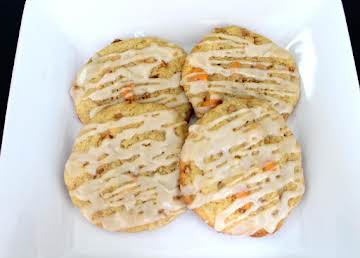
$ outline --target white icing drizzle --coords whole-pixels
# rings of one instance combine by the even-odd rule
[[[90,111],[90,118],[94,117],[100,110],[109,105],[125,101],[129,97],[141,96],[145,93],[153,93],[159,91],[179,88],[180,80],[180,73],[175,73],[171,78],[150,78],[152,70],[157,66],[168,63],[175,59],[184,55],[184,53],[181,49],[177,48],[162,46],[153,43],[142,49],[133,49],[120,53],[113,53],[103,56],[95,55],[90,63],[86,64],[79,73],[76,80],[76,84],[81,90],[72,88],[71,92],[76,104],[87,98],[92,100],[98,102],[98,106]],[[161,93],[161,98],[159,102],[159,97],[149,97],[143,100],[139,100],[140,103],[155,102],[166,105],[170,107],[174,107],[188,102],[185,94],[182,90],[180,93],[175,93],[167,94]],[[102,78],[95,82],[91,80],[100,76]],[[133,87],[128,94],[129,86]],[[106,100],[106,105],[101,102]]]
[[[258,57],[261,58],[272,58],[284,60],[293,60],[292,56],[285,50],[272,43],[257,45],[247,39],[222,33],[210,33],[199,45],[214,44],[225,44],[233,47],[228,49],[193,52],[187,56],[187,64],[192,67],[201,68],[207,75],[218,74],[228,77],[234,74],[238,74],[261,82],[237,82],[225,80],[214,81],[210,80],[192,80],[192,76],[204,73],[202,72],[192,72],[182,77],[182,84],[189,87],[187,94],[198,116],[200,116],[208,111],[211,107],[201,105],[204,100],[202,96],[196,95],[202,93],[209,93],[211,99],[223,99],[223,94],[229,94],[237,96],[251,96],[264,99],[270,102],[277,111],[282,114],[291,114],[299,94],[299,75],[297,69],[293,71],[288,70],[286,66],[274,64],[267,60],[259,61],[244,60],[244,58]],[[221,65],[227,65],[236,62],[240,67],[225,68]],[[281,99],[281,96],[296,98],[290,101]],[[216,60],[216,58],[224,58],[229,56],[233,60]],[[281,76],[291,76],[293,80],[278,77]],[[258,69],[256,65],[267,67],[266,69]],[[208,37],[221,37],[215,40]],[[244,65],[251,65],[252,67],[244,67]],[[264,88],[268,93],[264,94]],[[280,75],[274,77],[274,74]]]
[[[115,161],[121,161],[122,164],[89,181],[85,182],[69,194],[80,200],[89,202],[89,204],[81,209],[84,216],[94,223],[100,224],[106,229],[112,231],[118,231],[155,222],[161,219],[181,213],[184,207],[182,203],[175,198],[179,195],[178,184],[178,168],[168,174],[153,173],[158,169],[178,162],[180,151],[184,140],[175,134],[175,128],[184,124],[186,122],[176,122],[177,112],[172,110],[162,110],[131,117],[124,117],[118,120],[99,124],[88,124],[81,130],[85,133],[78,137],[75,144],[79,144],[90,137],[107,132],[111,129],[133,126],[124,130],[113,137],[104,139],[98,147],[93,147],[85,152],[73,152],[66,164],[66,172],[73,177],[81,176],[85,172],[95,176],[100,167]],[[135,136],[154,131],[161,131],[164,135],[164,139],[160,141],[145,139],[137,142],[127,147],[121,143],[125,140],[130,139]],[[93,219],[95,213],[107,209],[115,209],[111,215]]]
[[[284,137],[283,132],[286,125],[282,117],[259,106],[248,109],[241,109],[216,119],[205,125],[196,124],[189,127],[189,135],[185,142],[181,154],[181,159],[185,164],[191,162],[204,172],[196,176],[191,184],[180,185],[182,196],[193,195],[193,201],[188,207],[192,209],[200,207],[207,203],[217,200],[221,200],[237,193],[245,192],[248,194],[237,199],[228,207],[216,215],[214,227],[218,232],[230,227],[230,233],[251,235],[262,228],[270,233],[274,232],[279,222],[287,216],[290,211],[288,204],[290,199],[300,196],[304,193],[303,177],[301,159],[279,163],[282,156],[289,153],[299,154],[301,150],[293,135]],[[278,191],[289,183],[295,183],[297,186],[295,190],[285,191],[272,207],[262,211],[258,210],[265,205],[261,198],[268,194]],[[284,138],[280,143],[255,145],[268,136],[280,136]],[[229,219],[229,215],[250,202],[252,206],[239,216]],[[223,183],[223,187],[218,190],[203,194],[201,189]],[[269,162],[276,162],[277,166],[273,171],[263,171],[263,167]],[[256,119],[259,121],[257,125],[248,130],[245,123]],[[209,162],[208,158],[212,156],[218,158]],[[213,127],[221,125],[225,121],[229,122],[219,128]],[[233,146],[243,146],[234,151]],[[250,214],[254,211],[258,212],[256,216]],[[301,169],[297,174],[294,169]]]

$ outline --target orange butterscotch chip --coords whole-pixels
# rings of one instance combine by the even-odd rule
[[[191,69],[191,73],[194,73],[205,72],[202,68],[194,67]]]
[[[222,100],[220,99],[208,99],[206,100],[199,105],[202,107],[214,107],[222,103]]]
[[[238,62],[231,62],[228,67],[231,68],[238,68],[242,65]]]
[[[249,203],[245,204],[245,205],[240,208],[245,211],[251,208],[252,204],[250,203]]]
[[[133,90],[134,90],[135,85],[132,83],[122,88],[121,93],[121,94],[125,100],[132,100],[134,96]]]
[[[269,161],[271,162],[264,163],[266,164],[262,167],[263,171],[274,171],[277,167],[277,162],[273,161]]]
[[[243,198],[249,195],[251,193],[248,191],[241,191],[243,192],[239,192],[234,195],[238,198]]]
[[[192,81],[201,81],[199,80],[207,81],[208,79],[208,75],[206,74],[197,74],[193,76],[192,76],[187,80]]]

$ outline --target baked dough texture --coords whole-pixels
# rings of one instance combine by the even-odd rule
[[[191,106],[180,84],[181,71],[185,58],[186,53],[183,49],[173,44],[158,38],[145,37],[147,38],[135,38],[124,40],[116,40],[108,46],[96,53],[82,68],[78,74],[74,83],[71,89],[71,93],[75,106],[76,111],[80,119],[83,123],[87,123],[101,110],[111,105],[124,102],[153,103],[163,104],[169,107],[174,108],[185,118],[189,118],[191,111]]]
[[[179,180],[182,197],[187,206],[203,219],[206,223],[217,231],[230,234],[241,234],[258,237],[273,233],[278,230],[289,213],[300,201],[304,193],[304,181],[300,147],[293,134],[287,126],[282,116],[272,108],[266,101],[258,99],[229,99],[211,110],[189,128],[189,134],[182,149],[180,165],[180,176]]]
[[[229,27],[216,28],[209,34],[203,37],[203,39],[195,46],[187,57],[183,68],[182,77],[182,85],[195,111],[195,114],[199,117],[228,98],[250,96],[266,100],[274,109],[283,115],[285,120],[293,110],[299,98],[299,75],[294,58],[291,55],[287,50],[281,48],[268,39],[260,35],[243,28],[235,26],[227,26]]]
[[[65,166],[64,179],[72,201],[90,222],[109,231],[118,231],[135,232],[157,228],[170,222],[184,211],[185,207],[179,198],[179,189],[178,184],[179,170],[178,166],[180,151],[187,133],[187,124],[177,111],[160,104],[149,103],[145,104],[131,103],[121,103],[104,108],[98,112],[81,130],[76,140],[71,154]]]

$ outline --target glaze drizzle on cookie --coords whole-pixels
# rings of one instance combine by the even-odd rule
[[[270,103],[273,108],[286,117],[291,113],[299,98],[299,75],[293,58],[288,51],[279,47],[269,40],[261,36],[239,27],[231,27],[219,28],[207,35],[203,39],[186,58],[185,64],[183,72],[182,84],[189,99],[198,117],[200,117],[209,110],[220,103],[228,97],[238,97],[249,96],[264,99]]]
[[[197,123],[189,127],[189,135],[185,142],[181,154],[181,177],[187,177],[187,183],[180,183],[181,192],[184,197],[190,197],[189,209],[201,209],[207,205],[213,204],[213,207],[227,199],[229,204],[221,209],[213,209],[215,216],[213,226],[216,230],[233,234],[241,234],[252,235],[261,230],[271,233],[277,230],[278,225],[286,218],[291,210],[300,199],[304,192],[304,182],[301,161],[301,150],[295,138],[286,125],[282,117],[266,105],[254,105],[250,107],[240,107],[226,102],[215,109],[226,107],[232,111],[207,123]]]
[[[184,205],[177,198],[179,193],[178,186],[178,178],[179,172],[178,167],[179,155],[183,142],[184,136],[180,136],[176,131],[186,128],[186,122],[182,122],[177,119],[178,115],[175,110],[160,110],[135,116],[123,117],[117,120],[103,123],[91,123],[84,126],[76,140],[74,150],[66,163],[65,174],[70,176],[74,182],[77,178],[80,183],[74,186],[68,185],[71,197],[83,203],[80,208],[84,216],[93,223],[111,231],[125,231],[132,228],[157,222],[162,219],[176,216],[184,211]],[[81,142],[92,142],[91,147],[82,147]],[[80,180],[85,176],[86,180]]]
[[[188,103],[187,97],[180,86],[180,70],[184,61],[185,53],[182,49],[175,46],[169,43],[165,45],[159,45],[165,43],[159,39],[146,38],[142,39],[133,39],[128,42],[136,41],[139,44],[147,40],[152,40],[153,42],[142,48],[136,49],[129,49],[122,52],[117,50],[117,44],[125,44],[127,41],[116,42],[95,54],[79,73],[74,86],[72,87],[71,92],[79,115],[82,122],[87,122],[92,118],[100,111],[110,105],[123,102],[154,103],[164,104],[169,107],[179,109]]]

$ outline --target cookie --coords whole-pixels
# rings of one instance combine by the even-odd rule
[[[124,40],[116,40],[108,46],[96,53],[82,68],[78,74],[75,82],[71,89],[71,93],[75,106],[76,111],[80,119],[83,123],[87,123],[100,111],[110,105],[125,102],[152,103],[164,104],[169,107],[174,108],[185,118],[190,117],[191,106],[180,84],[181,71],[186,54],[183,49],[173,44],[157,38],[145,37],[147,38],[135,38]]]
[[[229,99],[211,110],[189,128],[189,134],[182,149],[180,165],[180,176],[179,180],[182,198],[189,208],[194,210],[206,223],[217,231],[230,234],[240,234],[258,237],[273,233],[278,230],[290,212],[300,201],[304,193],[304,182],[300,147],[281,115],[270,107],[266,101],[258,99]]]
[[[273,108],[287,118],[294,108],[299,98],[299,75],[294,59],[288,51],[279,47],[268,39],[260,35],[243,28],[235,26],[228,26],[230,27],[215,28],[211,33],[207,35],[195,46],[187,57],[183,68],[182,79],[182,85],[195,111],[197,117],[201,117],[205,113],[229,97],[243,97],[250,96],[263,99],[269,102]]]
[[[160,104],[149,103],[145,104],[131,103],[121,103],[101,109],[81,130],[79,135],[75,141],[72,152],[65,166],[64,179],[72,201],[90,222],[109,231],[118,231],[135,232],[157,228],[170,222],[185,210],[185,206],[179,198],[178,178],[180,173],[178,167],[180,151],[187,133],[187,124],[177,111]]]

